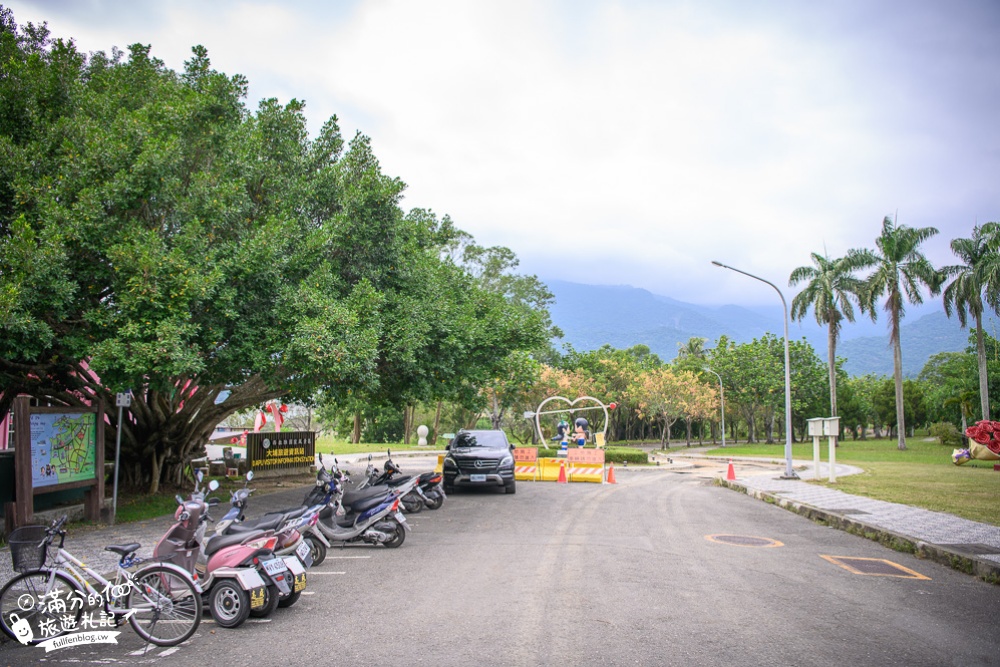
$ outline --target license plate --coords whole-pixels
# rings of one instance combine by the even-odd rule
[[[470,474],[470,482],[486,482],[486,474]]]
[[[295,553],[304,561],[310,554],[311,550],[308,541],[307,543],[304,539],[297,549]]]
[[[271,560],[261,561],[266,572],[270,575],[277,575],[287,571],[288,569],[283,560],[279,559],[273,559]]]

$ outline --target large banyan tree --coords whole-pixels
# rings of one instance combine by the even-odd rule
[[[101,397],[112,405],[115,392],[131,389],[135,398],[122,423],[122,472],[125,483],[156,491],[163,480],[175,479],[224,417],[275,398],[307,400],[321,389],[329,397],[384,387],[412,396],[414,388],[397,386],[400,368],[416,383],[449,387],[449,377],[545,340],[547,317],[522,304],[488,294],[448,256],[461,232],[427,211],[404,214],[399,205],[405,184],[383,173],[366,136],[344,143],[335,116],[312,138],[307,131],[303,103],[263,100],[255,111],[247,110],[245,79],[212,71],[205,49],[196,46],[182,73],[169,70],[141,44],[123,52],[80,54],[71,42],[52,39],[45,26],[17,26],[10,12],[0,7],[0,415],[20,393],[54,404],[80,405]],[[495,321],[488,355],[463,321]],[[115,438],[117,413],[109,410],[108,440]]]

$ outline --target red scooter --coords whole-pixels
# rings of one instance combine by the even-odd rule
[[[209,506],[218,504],[218,500],[206,501],[204,491],[199,489],[204,474],[200,470],[196,472],[195,489],[187,501],[177,495],[178,508],[175,514],[176,522],[154,547],[154,558],[174,563],[190,572],[202,587],[204,604],[208,607],[217,624],[226,628],[235,628],[243,624],[253,609],[257,614],[265,615],[275,608],[279,593],[290,593],[292,583],[287,575],[291,565],[274,556],[273,551],[278,539],[261,531],[230,536],[216,536],[205,542],[204,538]],[[218,488],[218,481],[212,480],[207,489],[212,492]]]

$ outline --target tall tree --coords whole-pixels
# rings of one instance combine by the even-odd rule
[[[920,251],[921,244],[939,232],[933,227],[913,228],[899,224],[887,215],[883,221],[881,234],[875,240],[877,250],[853,250],[849,253],[850,261],[861,268],[873,268],[872,272],[865,282],[860,303],[863,311],[867,311],[873,320],[877,319],[876,303],[884,297],[884,310],[889,315],[890,344],[893,348],[896,420],[898,435],[898,449],[906,450],[901,347],[900,342],[900,322],[905,314],[905,302],[916,305],[923,303],[923,290],[927,289],[933,295],[938,294],[944,277]]]
[[[827,327],[828,376],[830,399],[830,416],[838,417],[837,394],[836,349],[843,321],[853,322],[855,318],[853,300],[859,293],[863,282],[853,274],[857,268],[851,256],[835,259],[812,252],[813,266],[797,267],[790,275],[789,284],[794,285],[807,280],[806,287],[792,299],[791,318],[802,321],[811,306],[818,323]]]
[[[989,388],[984,333],[982,323],[984,308],[984,294],[989,286],[990,296],[996,301],[996,293],[1000,288],[1000,271],[990,272],[993,265],[1000,264],[1000,224],[988,223],[982,226],[974,226],[971,238],[960,238],[951,240],[951,250],[963,263],[945,267],[941,271],[952,279],[943,291],[944,309],[949,318],[955,312],[962,327],[967,327],[968,316],[972,316],[975,322],[980,404],[983,420],[990,419]],[[1000,314],[1000,303],[995,303],[994,308]]]

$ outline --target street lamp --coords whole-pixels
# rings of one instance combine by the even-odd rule
[[[779,288],[767,280],[746,272],[713,260],[711,264],[737,272],[769,285],[777,292],[783,305],[784,313],[784,342],[785,386],[785,424],[786,438],[785,449],[786,467],[785,474],[780,477],[783,479],[799,479],[792,466],[792,445],[791,441],[792,429],[790,379],[790,359],[788,337],[789,321],[787,304],[783,295]]]
[[[719,379],[720,392],[721,414],[722,448],[726,447],[725,441],[726,433],[725,429],[724,412],[725,411],[724,404],[724,393],[721,375],[708,367],[704,367],[705,370],[715,375]]]

